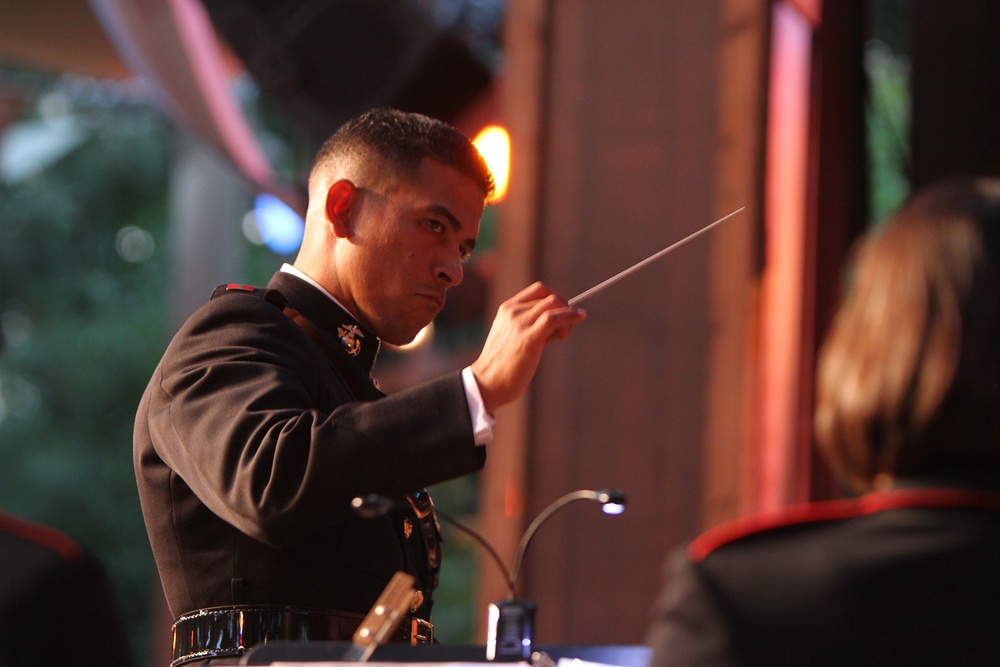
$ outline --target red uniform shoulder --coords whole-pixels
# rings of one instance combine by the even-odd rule
[[[83,550],[79,543],[68,536],[52,528],[23,519],[0,511],[0,532],[5,532],[48,549],[56,553],[66,560],[75,560],[82,555]]]
[[[248,294],[262,299],[281,309],[284,308],[287,302],[283,295],[276,290],[267,288],[257,287],[252,285],[235,283],[231,283],[217,286],[211,296],[212,300],[224,295],[235,294]]]
[[[981,509],[1000,511],[1000,492],[971,489],[945,488],[923,489],[898,489],[870,493],[857,498],[834,500],[793,505],[783,509],[739,518],[705,532],[688,545],[688,557],[695,562],[701,561],[718,548],[756,534],[793,526],[848,519],[890,509],[927,508]]]

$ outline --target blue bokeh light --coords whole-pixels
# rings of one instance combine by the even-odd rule
[[[256,196],[254,204],[254,216],[262,239],[265,245],[274,252],[281,255],[288,255],[297,251],[302,242],[304,231],[304,221],[297,213],[277,197],[268,193],[261,193]]]

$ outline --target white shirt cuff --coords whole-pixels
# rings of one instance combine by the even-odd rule
[[[470,367],[465,367],[461,374],[474,431],[475,445],[484,445],[490,443],[493,438],[493,426],[496,420],[487,411],[482,399],[478,384],[472,372]]]

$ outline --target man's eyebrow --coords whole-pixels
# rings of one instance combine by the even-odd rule
[[[462,224],[451,212],[448,208],[442,205],[430,205],[429,211],[438,215],[446,220],[455,232],[460,232],[462,229]],[[476,239],[470,238],[461,242],[467,247],[467,251],[471,253],[474,249],[476,244]]]

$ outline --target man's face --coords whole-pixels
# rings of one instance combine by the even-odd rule
[[[463,280],[463,262],[471,252],[478,236],[484,201],[482,190],[472,179],[436,160],[424,158],[414,178],[400,181],[387,192],[361,191],[362,200],[353,221],[351,236],[338,255],[348,288],[342,298],[363,324],[388,343],[397,345],[407,343],[441,311],[445,301],[445,291]]]

